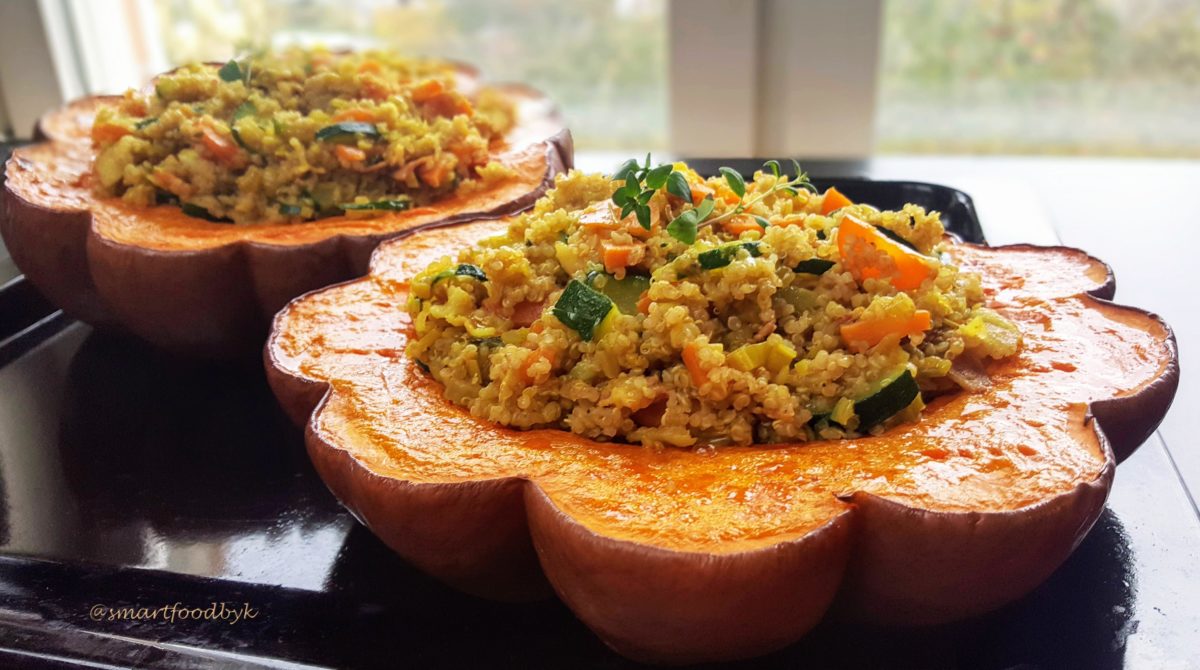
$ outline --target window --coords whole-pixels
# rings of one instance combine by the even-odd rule
[[[876,122],[877,149],[881,152],[930,153],[1039,154],[1200,157],[1200,4],[1174,0],[892,0],[885,5],[883,48]]]

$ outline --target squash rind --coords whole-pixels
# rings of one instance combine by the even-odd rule
[[[943,623],[982,613],[1024,596],[1063,562],[1099,517],[1116,469],[1115,448],[1129,454],[1165,415],[1178,381],[1178,360],[1173,333],[1157,316],[1081,293],[1111,296],[1111,270],[1075,249],[1022,246],[990,249],[962,245],[986,253],[1015,252],[1069,257],[1097,272],[1086,290],[1075,295],[1083,308],[1102,310],[1161,327],[1160,353],[1165,363],[1156,377],[1141,380],[1137,392],[1089,404],[1096,418],[1079,408],[1078,438],[1090,441],[1102,462],[1098,471],[1063,492],[1012,509],[953,511],[929,509],[867,490],[849,490],[839,496],[846,506],[836,517],[798,540],[793,536],[742,550],[703,552],[613,536],[580,523],[539,482],[539,475],[412,484],[408,497],[388,496],[381,481],[404,481],[402,476],[380,474],[377,464],[359,459],[339,442],[356,423],[346,408],[361,401],[352,385],[331,383],[283,351],[291,314],[317,298],[337,302],[341,291],[403,290],[403,285],[385,276],[343,284],[299,298],[279,314],[263,353],[269,380],[288,415],[308,426],[306,442],[318,471],[339,499],[395,550],[449,584],[480,594],[479,580],[426,558],[448,546],[471,555],[488,555],[489,580],[527,580],[531,570],[544,572],[560,596],[606,643],[625,655],[643,660],[676,663],[735,659],[765,653],[798,639],[825,614],[874,623],[903,625]],[[504,540],[462,531],[460,516],[439,524],[439,501],[491,483],[497,495],[513,496],[514,480],[523,485],[524,503],[495,504],[496,498],[480,499],[480,508],[504,507],[513,518],[488,523]],[[413,257],[438,251],[421,247],[419,233],[402,254],[386,244],[376,253],[372,268],[392,274],[421,264]],[[388,524],[388,517],[402,514],[429,519],[416,548],[411,529]],[[528,540],[537,551],[533,567],[522,552],[488,550],[495,546],[524,547]],[[802,569],[786,547],[805,555],[825,572]],[[513,431],[494,427],[496,441],[512,440]],[[739,600],[736,593],[748,583],[755,597]],[[674,611],[672,595],[688,607]],[[718,584],[710,592],[690,588]],[[739,621],[753,623],[749,630],[737,627]],[[598,451],[616,447],[594,443]],[[563,436],[564,445],[580,442]],[[419,402],[437,402],[424,394]],[[1116,422],[1109,417],[1129,411]]]

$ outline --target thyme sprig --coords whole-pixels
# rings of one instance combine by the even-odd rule
[[[690,188],[683,174],[674,170],[673,164],[664,164],[651,168],[651,156],[647,153],[644,164],[639,164],[636,159],[630,159],[623,163],[614,175],[614,179],[625,182],[612,194],[612,202],[621,208],[621,220],[633,213],[642,227],[649,230],[651,225],[651,217],[649,203],[655,192],[665,187],[668,192],[691,203],[692,197]]]
[[[693,244],[700,229],[726,220],[743,213],[770,196],[781,191],[793,196],[797,195],[800,189],[816,190],[806,173],[802,171],[798,162],[793,160],[794,177],[783,179],[782,168],[777,160],[769,160],[763,164],[763,169],[772,173],[777,180],[769,189],[746,200],[746,184],[741,174],[729,167],[720,167],[719,171],[729,188],[740,200],[725,213],[714,216],[715,202],[710,194],[699,203],[676,216],[667,226],[668,235],[686,244]],[[651,220],[649,202],[657,191],[663,189],[687,203],[693,203],[692,192],[684,174],[676,170],[672,164],[664,164],[653,167],[649,153],[642,164],[633,158],[622,164],[613,178],[624,183],[613,193],[612,202],[621,208],[621,219],[635,213],[640,225],[649,231]],[[755,221],[765,229],[770,223],[762,216],[754,216]]]

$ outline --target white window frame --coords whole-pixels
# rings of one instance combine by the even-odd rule
[[[881,35],[882,0],[667,0],[669,153],[689,157],[783,156],[860,159],[872,154]],[[86,92],[118,92],[130,79],[143,80],[166,67],[165,56],[146,32],[150,26],[131,27],[135,14],[154,21],[154,9],[151,0],[6,0],[0,4],[0,101],[18,134],[30,128],[40,113]]]

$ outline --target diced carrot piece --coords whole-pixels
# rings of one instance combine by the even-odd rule
[[[91,132],[91,137],[94,143],[99,144],[109,144],[114,143],[124,136],[132,133],[131,129],[123,125],[111,123],[93,125]]]
[[[350,167],[366,161],[366,152],[358,148],[344,145],[335,145],[335,154],[340,164],[344,167]]]
[[[821,210],[821,215],[827,215],[836,210],[854,203],[835,188],[830,186],[825,193],[822,201]]]
[[[618,229],[623,229],[632,236],[639,239],[645,239],[651,236],[652,231],[642,227],[635,214],[631,214],[623,220],[618,221],[612,207],[606,202],[591,206],[580,214],[578,219],[579,225],[589,232],[598,236],[605,236]],[[659,219],[659,214],[657,208],[651,208],[651,229],[655,227]]]
[[[764,229],[752,216],[743,214],[728,219],[721,223],[723,229],[738,238],[744,232],[752,231],[761,233]]]
[[[436,79],[428,79],[411,88],[411,96],[414,102],[426,102],[440,95],[444,92],[444,87],[441,81]]]
[[[371,122],[375,121],[375,116],[371,111],[359,108],[348,108],[340,111],[331,118],[333,122],[351,121],[366,122]]]
[[[209,154],[219,162],[228,164],[236,161],[240,154],[240,148],[229,138],[225,137],[209,126],[204,126],[201,131],[202,144]]]
[[[632,414],[632,418],[637,425],[647,427],[655,427],[660,426],[667,407],[668,400],[666,396],[659,396],[647,406],[634,411]]]
[[[368,98],[373,100],[380,101],[384,100],[390,96],[393,92],[390,85],[378,77],[373,75],[368,74],[362,78],[362,87],[364,95]]]
[[[521,376],[527,385],[535,380],[529,373],[529,369],[542,360],[548,361],[552,368],[556,363],[557,356],[554,351],[540,348],[530,353],[526,357],[519,365],[518,369]]]
[[[931,328],[932,322],[931,313],[926,310],[916,310],[913,315],[905,317],[872,319],[841,325],[840,330],[841,337],[847,344],[856,343],[865,343],[869,348],[878,344],[890,335],[897,335],[901,338],[925,332]]]
[[[193,187],[177,175],[161,170],[157,170],[151,174],[149,178],[152,183],[161,188],[181,198],[187,198],[191,196],[193,192]]]
[[[635,305],[639,313],[648,315],[650,306],[652,302],[647,292],[643,292],[643,293]]]
[[[682,359],[694,385],[699,388],[708,381],[707,372],[701,365],[699,354],[700,344],[693,341],[686,343],[682,351]]]
[[[546,305],[542,302],[530,301],[524,301],[514,306],[513,310],[512,321],[517,327],[527,327],[534,323],[541,315]]]
[[[698,206],[706,197],[714,195],[714,191],[705,184],[703,183],[689,183],[690,190],[691,190],[693,205]]]
[[[628,267],[631,263],[631,258],[634,252],[639,247],[631,244],[609,244],[603,246],[603,260],[606,270],[610,273],[614,273],[621,269]]]
[[[859,282],[873,278],[887,278],[896,289],[904,291],[916,289],[927,279],[935,277],[938,271],[926,257],[911,249],[892,240],[867,223],[850,215],[843,217],[838,229],[838,246],[843,264]],[[880,256],[886,256],[892,263],[879,263]]]
[[[417,174],[426,184],[433,188],[438,188],[447,183],[452,171],[449,165],[450,161],[448,155],[443,155],[438,159],[426,162],[417,167]]]

